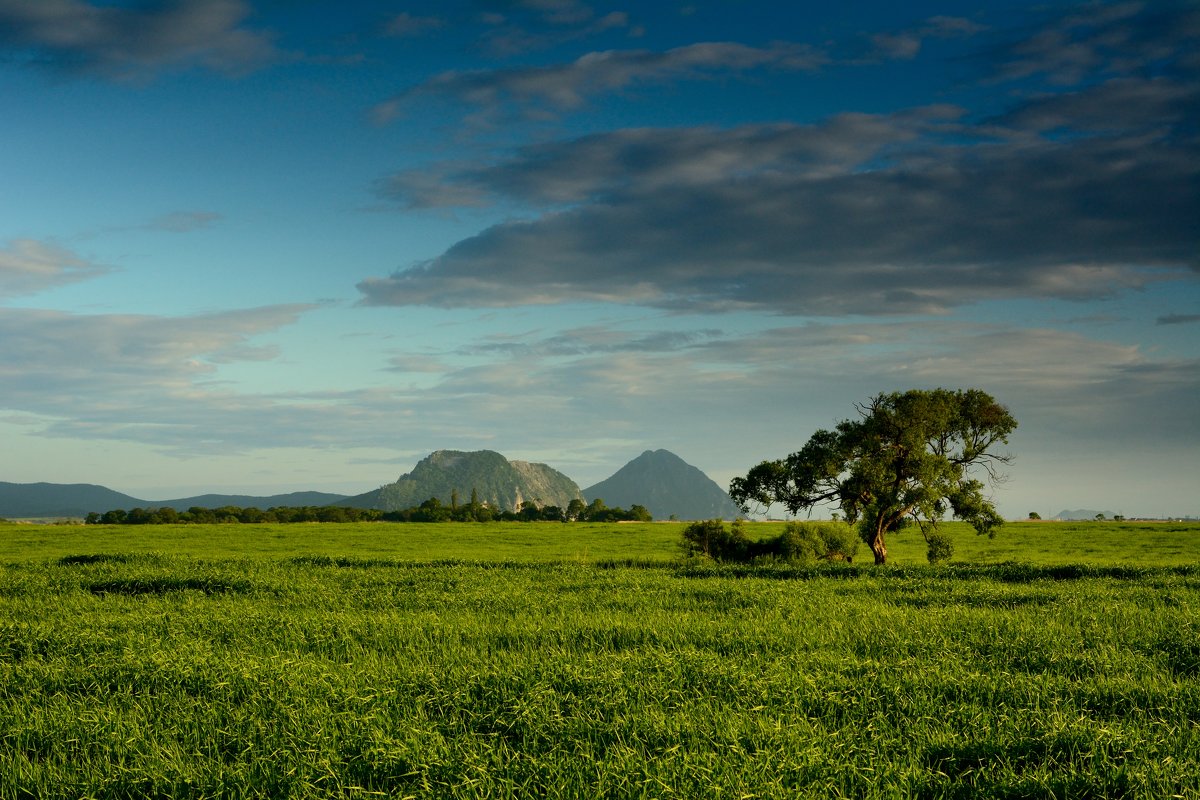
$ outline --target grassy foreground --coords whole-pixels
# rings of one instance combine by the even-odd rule
[[[1082,526],[1094,541],[1080,545],[1075,527],[1011,525],[993,542],[958,535],[960,563],[936,570],[921,565],[920,537],[906,534],[890,545],[899,566],[806,569],[687,566],[675,561],[679,526],[220,526],[185,529],[0,527],[0,797],[1073,797],[1200,797],[1200,525],[1173,530]],[[1028,558],[976,557],[968,548],[997,545],[1027,544]],[[1072,544],[1098,548],[1089,560],[1070,550]]]

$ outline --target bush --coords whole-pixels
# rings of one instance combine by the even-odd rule
[[[810,562],[816,560],[851,562],[859,546],[859,540],[850,526],[840,522],[793,521],[788,523],[781,535],[765,543],[776,542],[778,558],[791,562]]]
[[[927,558],[930,564],[936,564],[951,559],[954,550],[953,543],[948,535],[939,530],[935,529],[926,535],[927,547]]]
[[[726,528],[724,522],[719,518],[691,523],[683,531],[683,547],[689,554],[706,556],[718,560],[744,561],[749,559],[750,543],[744,532],[744,524],[740,520],[735,522],[732,530]]]
[[[701,555],[724,561],[776,560],[791,563],[812,563],[819,560],[834,561],[851,561],[858,547],[857,537],[848,525],[838,522],[789,522],[778,536],[751,541],[746,533],[747,526],[744,520],[736,520],[728,530],[722,521],[714,519],[690,524],[683,532],[683,547],[686,552],[693,555]]]

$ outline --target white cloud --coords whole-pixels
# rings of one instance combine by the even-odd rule
[[[16,239],[0,249],[0,298],[33,294],[53,288],[101,276],[111,271],[106,267],[95,264],[64,248],[49,243],[27,239]]]

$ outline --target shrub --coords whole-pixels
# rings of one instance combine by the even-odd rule
[[[954,550],[953,543],[948,535],[939,530],[935,529],[926,535],[927,546],[927,558],[930,564],[936,564],[951,559]]]
[[[684,550],[690,554],[707,556],[717,560],[748,561],[750,544],[745,534],[744,525],[741,521],[735,522],[732,530],[726,528],[723,521],[719,519],[693,522],[685,528],[682,534]]]
[[[690,524],[683,532],[683,549],[690,554],[706,556],[723,561],[777,560],[792,563],[811,563],[818,560],[837,561],[851,561],[859,543],[853,531],[848,525],[838,522],[789,522],[778,536],[751,541],[746,532],[747,525],[744,520],[736,520],[728,530],[721,520],[708,520]]]
[[[859,545],[859,540],[850,526],[840,522],[793,521],[786,525],[783,533],[773,541],[778,542],[778,554],[782,559],[790,561],[810,561],[815,560],[838,561],[852,561]]]

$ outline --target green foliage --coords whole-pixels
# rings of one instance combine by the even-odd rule
[[[225,506],[215,509],[193,507],[181,514],[169,507],[157,509],[135,508],[131,510],[114,509],[102,514],[88,513],[84,524],[126,525],[207,524],[309,523],[313,522],[336,523],[385,521],[426,523],[430,522],[557,521],[617,522],[622,521],[648,522],[653,519],[645,507],[636,504],[629,510],[608,507],[599,499],[586,507],[579,501],[572,501],[573,518],[561,508],[553,505],[541,505],[534,501],[525,501],[518,512],[498,510],[480,502],[472,492],[472,501],[466,505],[456,505],[446,506],[435,496],[411,508],[393,511],[337,506],[273,507],[265,511],[252,507]]]
[[[1039,513],[1035,511],[1028,513],[1028,519],[1032,521],[1040,520],[1042,519]]]
[[[937,564],[948,560],[953,556],[954,550],[953,542],[949,536],[939,528],[935,528],[926,533],[927,551],[927,559],[930,564]]]
[[[969,522],[978,533],[991,535],[1004,522],[983,493],[984,483],[972,474],[975,469],[994,479],[997,466],[1009,460],[991,449],[1005,442],[1017,423],[1005,407],[980,390],[955,391],[936,389],[878,395],[859,408],[859,420],[842,420],[833,431],[818,430],[801,449],[784,460],[762,462],[731,482],[730,496],[747,512],[752,502],[766,506],[781,502],[792,513],[830,503],[838,505],[848,522],[856,523],[879,564],[886,562],[885,534],[899,530],[910,520],[934,524],[949,511],[954,517]]]
[[[683,548],[686,553],[707,557],[722,561],[742,561],[748,559],[750,543],[745,534],[744,527],[739,521],[730,529],[719,519],[690,523],[682,530]]]
[[[722,520],[711,520],[693,523],[684,528],[682,535],[684,552],[688,554],[708,557],[718,561],[746,562],[756,560],[768,560],[789,563],[811,563],[817,561],[851,561],[858,547],[858,542],[852,530],[845,523],[833,522],[792,521],[786,524],[781,533],[751,541],[748,535],[748,525],[745,520],[738,519],[728,529]]]

